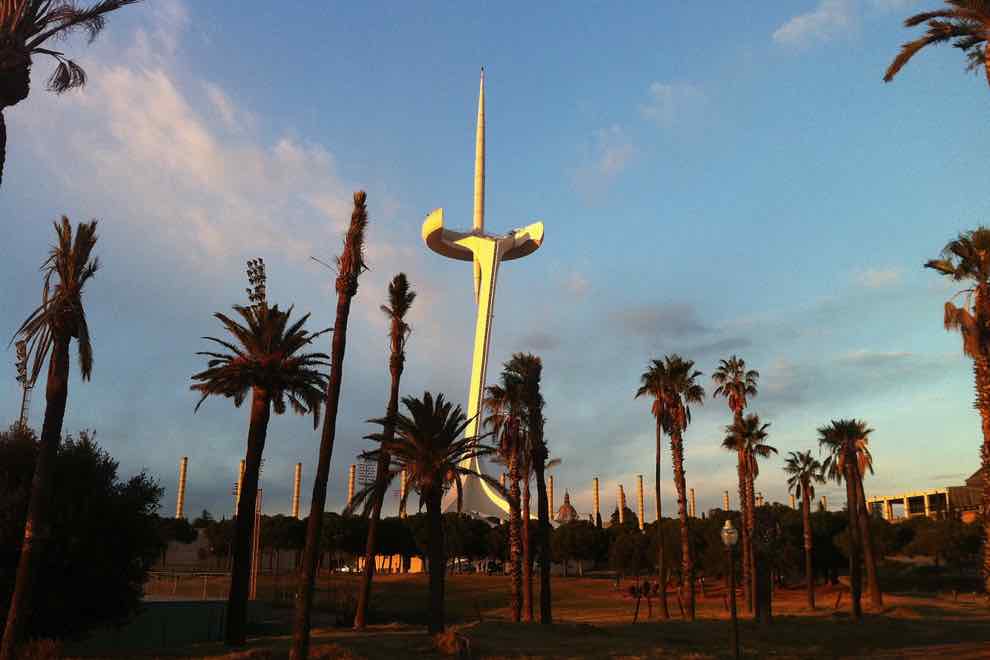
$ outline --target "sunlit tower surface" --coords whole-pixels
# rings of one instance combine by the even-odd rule
[[[29,413],[31,395],[34,385],[34,380],[28,374],[27,364],[28,360],[27,342],[24,340],[20,340],[15,343],[16,359],[16,381],[21,384],[22,392],[22,401],[18,424],[22,427],[26,427]]]

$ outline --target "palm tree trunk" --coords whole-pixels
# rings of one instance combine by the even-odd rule
[[[749,547],[749,573],[751,584],[750,592],[754,611],[756,607],[757,589],[757,582],[759,578],[757,574],[757,554],[754,545],[756,531],[755,512],[756,507],[755,502],[755,485],[753,477],[748,466],[747,460],[746,476],[747,496],[747,518],[746,522]]]
[[[510,607],[513,622],[521,621],[522,606],[521,527],[520,504],[520,497],[518,459],[514,457],[510,459],[509,471],[510,483],[509,504],[510,508],[508,541],[509,545],[511,596]]]
[[[847,458],[844,478],[847,492],[847,513],[849,518],[847,528],[849,535],[849,551],[851,599],[852,615],[856,621],[860,621],[862,617],[861,601],[862,579],[861,569],[862,559],[858,509],[856,505],[857,497],[854,476],[850,468],[850,462]]]
[[[804,538],[805,562],[805,566],[808,608],[815,610],[815,596],[813,566],[813,558],[812,554],[813,540],[810,518],[810,505],[809,484],[806,482],[802,484],[802,517]]]
[[[538,499],[539,545],[540,593],[540,624],[552,624],[552,612],[550,564],[550,541],[551,531],[548,498],[545,477],[545,449],[539,457],[534,461]],[[566,559],[564,563],[566,569]]]
[[[338,291],[338,298],[335,323],[331,345],[331,365],[326,397],[323,424],[317,469],[315,474],[310,512],[307,523],[307,530],[294,615],[292,648],[290,655],[291,660],[307,660],[309,651],[312,605],[327,488],[335,437],[335,428],[342,382],[343,362],[346,345],[346,335],[352,291]]]
[[[982,471],[984,477],[982,499],[982,515],[984,530],[984,539],[990,539],[990,363],[984,355],[974,359],[974,370],[977,407],[980,413],[983,438],[980,452]],[[985,593],[990,595],[990,540],[983,543],[982,558],[983,576]],[[990,76],[990,68],[987,75]]]
[[[674,467],[674,476],[678,499],[678,510],[680,521],[680,531],[682,562],[682,573],[681,594],[687,588],[688,618],[693,621],[695,617],[694,574],[687,514],[686,485],[683,454],[683,441],[679,432],[675,432],[671,438],[671,450]]]
[[[374,497],[371,514],[368,523],[365,562],[353,626],[357,631],[365,628],[375,566],[375,559],[377,540],[377,530],[388,480],[388,473],[390,465],[390,455],[382,449],[378,459]],[[396,354],[392,354],[390,394],[386,414],[386,423],[383,429],[382,448],[394,438],[394,419],[397,414],[399,394],[399,386],[402,370],[401,363],[397,366]]]
[[[525,623],[534,621],[532,553],[530,538],[530,468],[528,460],[524,466],[523,489],[521,539],[522,543],[523,567],[523,614]]]
[[[746,476],[746,467],[744,451],[741,447],[738,451],[737,464],[739,487],[740,514],[741,520],[741,580],[743,588],[743,599],[750,615],[753,611],[753,601],[750,557],[751,553],[751,540],[749,528],[749,513],[748,480]]]
[[[656,420],[656,450],[655,473],[655,496],[657,516],[658,556],[657,570],[660,581],[660,607],[662,619],[670,619],[666,590],[666,576],[664,558],[664,546],[661,488],[661,467],[662,445],[661,441],[662,427],[659,416]]]
[[[427,507],[429,530],[428,544],[429,562],[429,600],[428,604],[429,618],[428,632],[434,634],[444,632],[444,602],[445,562],[444,540],[442,520],[442,491],[438,488],[427,497]]]
[[[68,393],[69,359],[69,339],[56,336],[53,342],[53,350],[49,365],[46,388],[46,408],[32,482],[30,499],[13,593],[8,610],[0,653],[0,660],[14,660],[18,644],[23,640],[31,618],[31,605],[35,577],[39,568],[45,561],[44,555],[50,538],[50,507],[52,484],[52,476],[59,446]]]
[[[853,466],[856,471],[857,502],[860,531],[863,546],[867,588],[869,592],[871,606],[878,611],[882,609],[883,605],[882,593],[879,584],[875,548],[869,523],[870,519],[866,504],[862,478],[858,466]]]

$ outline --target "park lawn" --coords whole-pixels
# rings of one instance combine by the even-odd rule
[[[729,629],[722,588],[707,588],[708,597],[698,599],[698,620],[692,623],[681,620],[675,594],[670,594],[671,621],[659,621],[655,604],[651,619],[644,601],[638,624],[631,624],[634,602],[607,579],[561,578],[553,580],[555,625],[513,624],[508,621],[508,578],[468,575],[447,579],[447,614],[454,630],[468,640],[474,658],[731,658],[728,647]],[[806,611],[803,590],[778,590],[775,595],[775,619],[772,627],[761,631],[744,614],[740,627],[743,655],[750,658],[869,657],[951,657],[955,660],[990,657],[990,612],[983,601],[971,596],[886,595],[883,612],[868,612],[860,625],[848,619],[848,596],[844,594],[838,610],[833,609],[839,590],[823,587],[818,590],[818,610]],[[314,618],[314,658],[385,660],[441,657],[422,628],[426,618],[426,579],[422,575],[384,576],[376,579],[374,608],[376,624],[359,634],[345,628],[319,627],[327,615],[318,613]],[[279,635],[253,638],[245,652],[227,653],[221,644],[205,644],[148,654],[143,657],[288,658],[290,608],[280,610],[285,620]],[[340,578],[342,588],[354,586],[354,577]]]

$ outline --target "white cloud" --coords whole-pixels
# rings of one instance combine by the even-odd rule
[[[829,41],[854,29],[858,23],[856,7],[852,0],[822,0],[812,11],[792,17],[777,29],[772,36],[773,40],[780,44],[792,46],[806,45],[810,43]]]
[[[90,77],[87,88],[58,98],[43,96],[32,103],[30,112],[11,112],[19,139],[33,146],[33,152],[67,188],[81,195],[100,196],[101,208],[117,208],[118,221],[141,225],[175,245],[202,268],[210,268],[217,258],[240,257],[244,249],[273,251],[308,258],[311,242],[334,237],[349,217],[350,193],[339,177],[333,155],[324,146],[285,136],[267,145],[254,129],[254,114],[238,105],[223,88],[212,82],[179,76],[173,54],[186,22],[183,6],[165,3],[153,28],[137,31],[128,58],[113,57],[112,44],[90,51],[82,62]]]
[[[590,289],[590,283],[580,272],[574,271],[570,273],[565,282],[565,288],[572,293],[576,295],[584,295]]]
[[[648,101],[639,108],[642,116],[655,122],[662,127],[668,128],[675,124],[682,117],[696,113],[706,102],[706,96],[699,86],[691,83],[665,83],[653,81],[648,87]]]
[[[860,285],[867,288],[874,289],[889,287],[900,283],[902,278],[903,273],[902,269],[894,268],[888,268],[884,269],[868,269],[860,271],[855,275],[855,281]]]
[[[598,172],[607,177],[614,177],[624,170],[627,164],[634,154],[634,146],[625,131],[618,125],[613,125],[605,129],[600,129],[596,135],[596,168]]]

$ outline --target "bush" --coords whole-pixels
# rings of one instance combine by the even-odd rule
[[[29,637],[75,638],[98,626],[125,623],[139,608],[146,574],[162,548],[155,514],[163,490],[145,472],[123,482],[118,479],[118,463],[96,444],[91,433],[84,432],[76,439],[68,435],[62,442],[53,469],[54,496],[51,505],[52,536],[39,562],[42,569],[37,575],[28,632]],[[13,587],[24,527],[37,446],[35,433],[14,428],[0,434],[0,621],[5,620]]]

